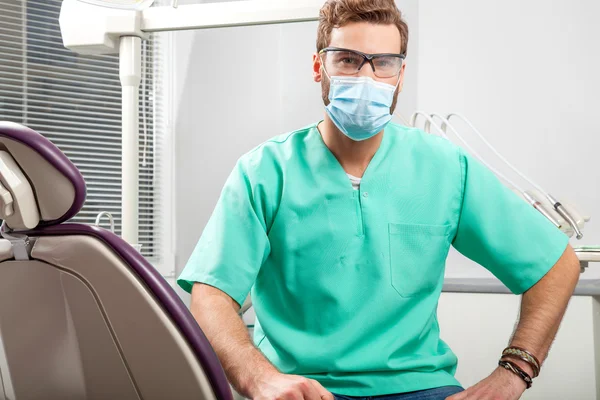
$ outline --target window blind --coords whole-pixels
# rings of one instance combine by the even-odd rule
[[[63,47],[58,20],[62,0],[0,0],[0,119],[21,123],[39,132],[61,149],[79,169],[85,178],[88,190],[85,205],[72,222],[92,224],[100,212],[107,211],[114,216],[117,235],[121,233],[121,93],[118,55],[85,56],[77,54]],[[161,102],[161,41],[159,35],[154,35],[142,45],[145,55],[142,60],[143,76],[140,91],[140,138],[139,223],[139,241],[142,245],[142,254],[157,263],[160,252],[160,237],[157,233],[159,222],[160,161],[157,156],[164,131],[164,108]],[[109,227],[106,219],[101,226]]]

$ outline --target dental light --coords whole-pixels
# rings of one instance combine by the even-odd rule
[[[139,175],[138,144],[139,122],[138,114],[141,73],[142,40],[147,39],[149,33],[154,32],[274,24],[296,22],[317,21],[324,0],[255,0],[197,4],[179,6],[176,0],[171,0],[171,6],[151,6],[154,0],[63,0],[59,20],[64,47],[81,54],[120,54],[120,79],[122,87],[122,236],[129,244],[138,244],[138,189]]]
[[[78,0],[85,3],[112,8],[124,9],[131,10],[141,10],[151,6],[154,0]]]

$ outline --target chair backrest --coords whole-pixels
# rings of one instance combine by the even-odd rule
[[[169,284],[136,250],[110,231],[81,224],[62,224],[80,211],[85,199],[85,183],[79,171],[57,147],[33,130],[14,123],[0,122],[0,218],[4,221],[0,243],[0,399],[28,400],[33,399],[185,399],[232,400],[232,394],[219,361],[206,338],[188,310]]]

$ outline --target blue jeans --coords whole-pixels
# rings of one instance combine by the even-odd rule
[[[334,394],[335,400],[443,400],[452,395],[463,391],[464,389],[459,386],[445,386],[443,387],[406,393],[379,396],[359,397],[354,397]]]

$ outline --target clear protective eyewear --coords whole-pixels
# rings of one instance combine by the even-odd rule
[[[379,78],[388,78],[395,77],[399,75],[405,58],[404,54],[387,53],[377,54],[367,54],[355,50],[333,47],[328,47],[321,50],[319,53],[321,60],[326,72],[331,76],[342,75],[356,75],[366,63],[369,63],[375,76]]]

